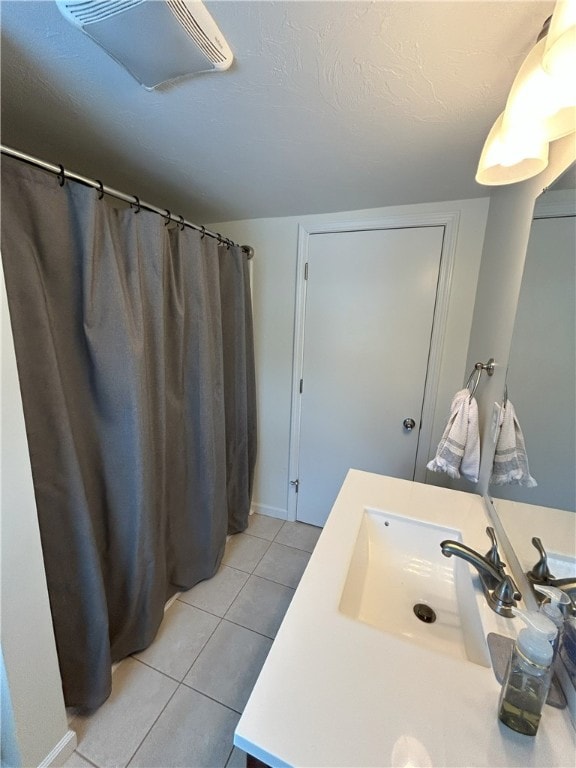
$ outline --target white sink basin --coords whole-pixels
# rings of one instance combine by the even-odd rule
[[[446,539],[462,541],[460,533],[456,530],[374,509],[365,509],[341,596],[339,610],[351,618],[431,649],[489,667],[490,659],[480,616],[469,566],[459,558],[442,556],[440,542]],[[433,623],[425,623],[413,612],[416,604],[422,604],[432,609],[437,617]]]

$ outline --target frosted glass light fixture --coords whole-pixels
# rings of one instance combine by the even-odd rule
[[[503,121],[505,130],[524,121],[543,124],[548,142],[567,135],[576,129],[576,98],[571,99],[562,79],[551,75],[542,66],[547,38],[543,38],[536,44],[523,63],[514,81],[507,102]],[[576,67],[570,80],[576,82]]]
[[[476,177],[477,182],[484,185],[501,185],[515,183],[526,179],[539,173],[544,170],[548,163],[549,144],[545,136],[543,127],[539,122],[535,126],[525,123],[504,131],[503,124],[504,112],[497,119],[492,128],[485,143],[480,160]]]
[[[557,79],[573,93],[576,88],[576,78],[574,74],[576,70],[576,2],[572,0],[558,0],[551,21],[546,40],[545,50],[543,58],[543,66],[546,72]]]
[[[576,131],[576,17],[576,0],[561,0],[556,5],[547,34],[539,40],[527,56],[514,81],[504,111],[495,122],[484,145],[475,180],[482,185],[503,185],[525,180],[540,173],[547,165],[550,142]]]

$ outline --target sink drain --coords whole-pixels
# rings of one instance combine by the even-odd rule
[[[426,604],[419,603],[413,606],[413,610],[418,619],[426,623],[433,623],[436,619],[436,615],[435,611]]]

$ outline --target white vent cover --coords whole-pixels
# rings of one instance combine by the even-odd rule
[[[233,55],[216,24],[202,3],[196,0],[55,0],[63,16],[90,37],[118,62],[126,68],[145,88],[152,89],[163,83],[191,74],[228,69],[233,61]]]

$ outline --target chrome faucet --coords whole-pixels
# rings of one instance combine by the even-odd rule
[[[494,529],[489,526],[486,531],[492,542],[492,546],[488,553],[484,556],[462,543],[452,540],[446,540],[440,543],[443,556],[449,557],[453,555],[459,557],[475,567],[479,575],[482,587],[489,606],[498,614],[507,617],[512,617],[514,614],[512,610],[521,596],[511,576],[504,572],[505,565],[499,557]]]
[[[547,554],[539,537],[533,537],[531,541],[533,545],[537,550],[540,556],[539,559],[530,571],[526,574],[530,583],[534,585],[543,585],[552,586],[562,590],[570,598],[571,602],[565,609],[570,614],[576,616],[576,576],[555,579],[549,568],[547,558]],[[536,590],[534,590],[535,597],[539,603],[546,599],[544,595]]]

